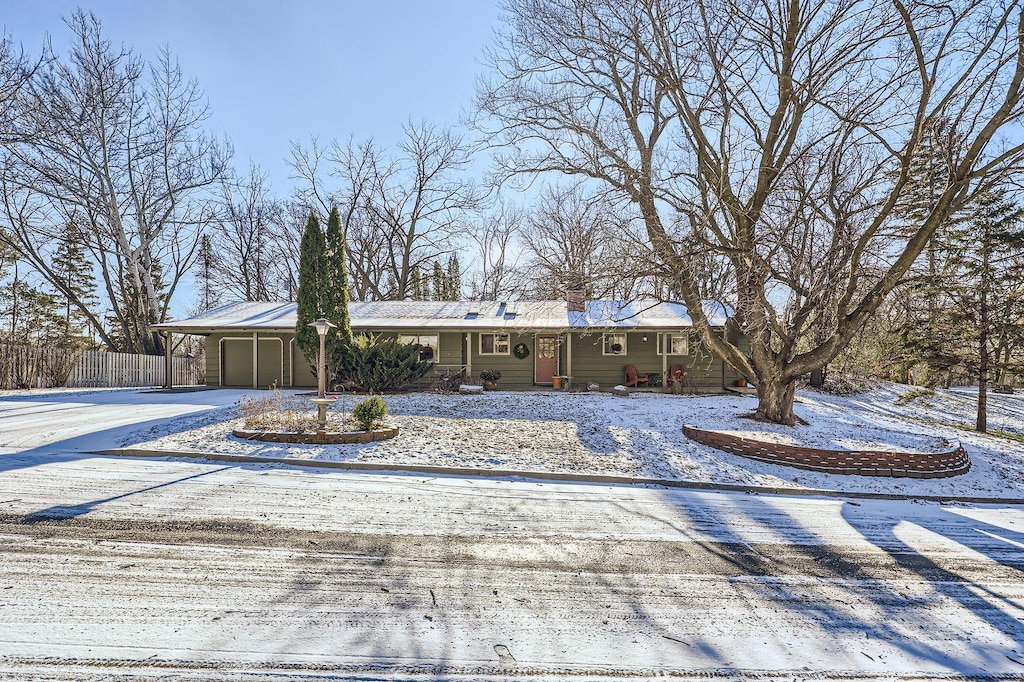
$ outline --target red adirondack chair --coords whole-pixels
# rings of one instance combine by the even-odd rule
[[[647,385],[648,381],[647,375],[641,376],[638,375],[635,365],[624,365],[624,374],[625,380],[624,385],[627,387],[638,387],[643,385]]]

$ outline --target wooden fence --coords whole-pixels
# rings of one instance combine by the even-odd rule
[[[0,343],[0,389],[58,387],[140,387],[165,385],[165,358],[161,356],[95,351],[79,351],[62,348],[51,348],[18,344]],[[172,379],[175,386],[197,385],[205,382],[205,365],[201,357],[177,357],[172,357]]]

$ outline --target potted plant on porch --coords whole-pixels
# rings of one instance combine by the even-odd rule
[[[497,388],[497,382],[501,377],[501,371],[491,369],[488,369],[481,371],[480,376],[485,390],[493,390]]]

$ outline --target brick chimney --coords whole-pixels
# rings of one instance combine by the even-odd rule
[[[586,296],[586,292],[583,290],[568,290],[566,293],[567,311],[571,312],[585,312]]]

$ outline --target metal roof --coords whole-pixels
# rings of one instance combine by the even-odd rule
[[[350,303],[349,310],[352,327],[358,330],[430,329],[467,331],[484,330],[548,329],[553,330],[602,328],[647,329],[677,329],[693,326],[684,305],[653,300],[621,301],[600,300],[585,302],[585,312],[570,312],[564,300],[553,301],[447,301],[383,301]],[[155,329],[189,333],[206,333],[226,330],[293,331],[297,322],[296,303],[238,302],[226,304],[191,318],[154,325]],[[707,308],[713,326],[723,326],[726,320],[726,311],[716,306]]]

